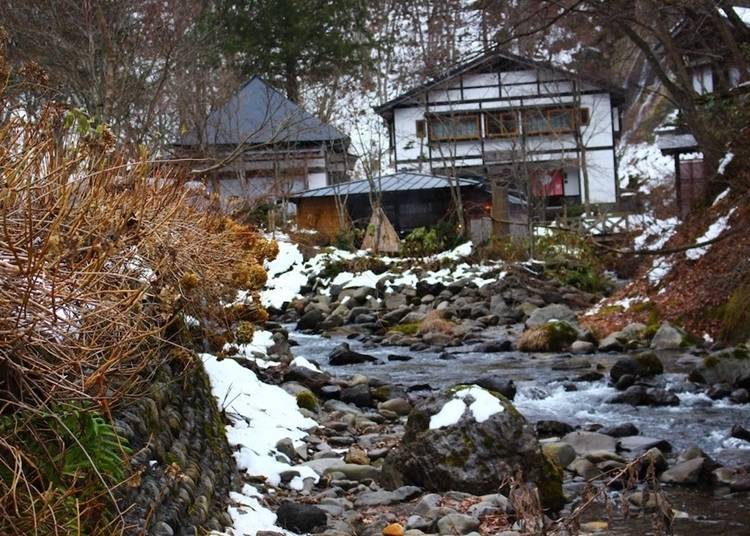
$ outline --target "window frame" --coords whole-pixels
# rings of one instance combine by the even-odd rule
[[[428,117],[426,122],[428,138],[429,142],[473,141],[481,140],[482,134],[481,113],[477,111],[468,111],[463,113],[439,114],[432,114]],[[477,127],[475,136],[462,136],[436,137],[434,133],[434,122],[439,121],[450,120],[467,117],[474,118]]]
[[[416,119],[415,122],[415,126],[416,138],[423,139],[427,137],[427,128],[425,119]]]
[[[492,139],[517,137],[521,134],[520,129],[519,115],[518,110],[508,109],[503,110],[491,110],[484,112],[484,132],[485,138]],[[493,116],[507,116],[511,117],[513,121],[514,129],[511,133],[507,131],[495,133],[490,132],[490,126],[491,122],[497,125],[505,126],[503,122],[493,119]]]
[[[574,134],[576,129],[590,124],[590,112],[587,107],[559,106],[550,106],[552,107],[528,108],[522,111],[522,121],[523,133],[529,136]],[[527,118],[532,113],[539,113],[544,115],[547,127],[543,130],[527,131]],[[570,126],[565,128],[556,128],[552,126],[552,115],[558,113],[566,113],[570,119]]]

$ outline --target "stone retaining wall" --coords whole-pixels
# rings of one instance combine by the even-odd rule
[[[224,424],[216,402],[212,395],[208,378],[201,364],[197,361],[185,371],[180,363],[165,364],[156,370],[148,393],[125,406],[115,420],[121,434],[127,438],[132,449],[131,472],[140,474],[139,486],[125,484],[118,492],[118,501],[129,526],[127,534],[157,536],[202,534],[202,529],[221,529],[231,523],[227,510],[228,495],[237,471],[226,438]],[[129,481],[138,483],[138,478]]]

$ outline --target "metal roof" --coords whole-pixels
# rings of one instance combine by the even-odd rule
[[[207,119],[202,138],[207,145],[225,145],[312,142],[349,140],[347,136],[335,128],[323,122],[298,106],[259,76],[255,75],[243,85],[238,92],[223,105],[211,112]],[[176,145],[198,145],[200,141],[197,130],[193,129],[181,138]]]
[[[374,111],[382,116],[400,104],[411,101],[411,99],[451,79],[471,71],[476,68],[499,61],[503,61],[522,65],[533,68],[550,70],[604,89],[610,93],[619,102],[625,100],[625,89],[610,82],[570,71],[552,63],[514,54],[498,49],[479,53],[450,69],[444,71],[433,79],[415,87],[383,104],[373,107]]]
[[[448,188],[457,181],[461,187],[477,187],[483,185],[482,181],[477,179],[463,178],[453,179],[443,176],[432,175],[408,171],[404,171],[379,177],[374,179],[377,189],[382,192],[409,191]],[[370,182],[364,178],[363,180],[351,181],[309,190],[295,194],[293,198],[331,197],[337,195],[362,195],[370,193]]]

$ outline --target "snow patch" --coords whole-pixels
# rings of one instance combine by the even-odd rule
[[[727,214],[721,217],[711,225],[701,237],[697,239],[696,243],[701,243],[718,238],[725,230],[729,228],[729,220],[737,208],[733,207]],[[686,256],[692,260],[696,260],[705,255],[710,247],[710,244],[708,245],[692,249],[686,251]]]
[[[728,152],[723,158],[720,162],[717,172],[720,175],[724,175],[726,169],[731,162],[734,158],[734,154],[732,152]]]
[[[459,422],[465,411],[467,407],[467,405],[475,421],[481,423],[487,420],[493,415],[505,411],[504,406],[500,403],[499,399],[488,391],[475,385],[461,389],[454,394],[454,398],[445,404],[438,413],[431,417],[429,427],[431,429],[437,429],[454,425]],[[467,397],[471,402],[467,404]]]

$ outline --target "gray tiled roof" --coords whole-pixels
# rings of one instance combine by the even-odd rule
[[[454,180],[463,187],[475,187],[483,185],[480,180],[467,178],[451,179],[449,177],[425,174],[417,172],[403,171],[373,179],[377,189],[382,192],[408,191],[447,188],[455,184]],[[368,180],[364,179],[355,181],[345,182],[329,186],[308,190],[295,195],[294,198],[328,197],[338,195],[350,195],[367,194],[370,190],[370,184]]]
[[[698,149],[698,144],[694,136],[689,133],[676,131],[674,132],[664,132],[658,133],[656,141],[659,148],[663,153],[671,153],[685,151],[694,151]]]
[[[278,142],[288,143],[293,142],[343,141],[348,139],[346,135],[310,114],[288,99],[259,76],[254,76],[227,102],[212,112],[208,117],[203,138],[208,145],[264,144]],[[194,128],[178,141],[177,145],[197,145],[200,141]]]

